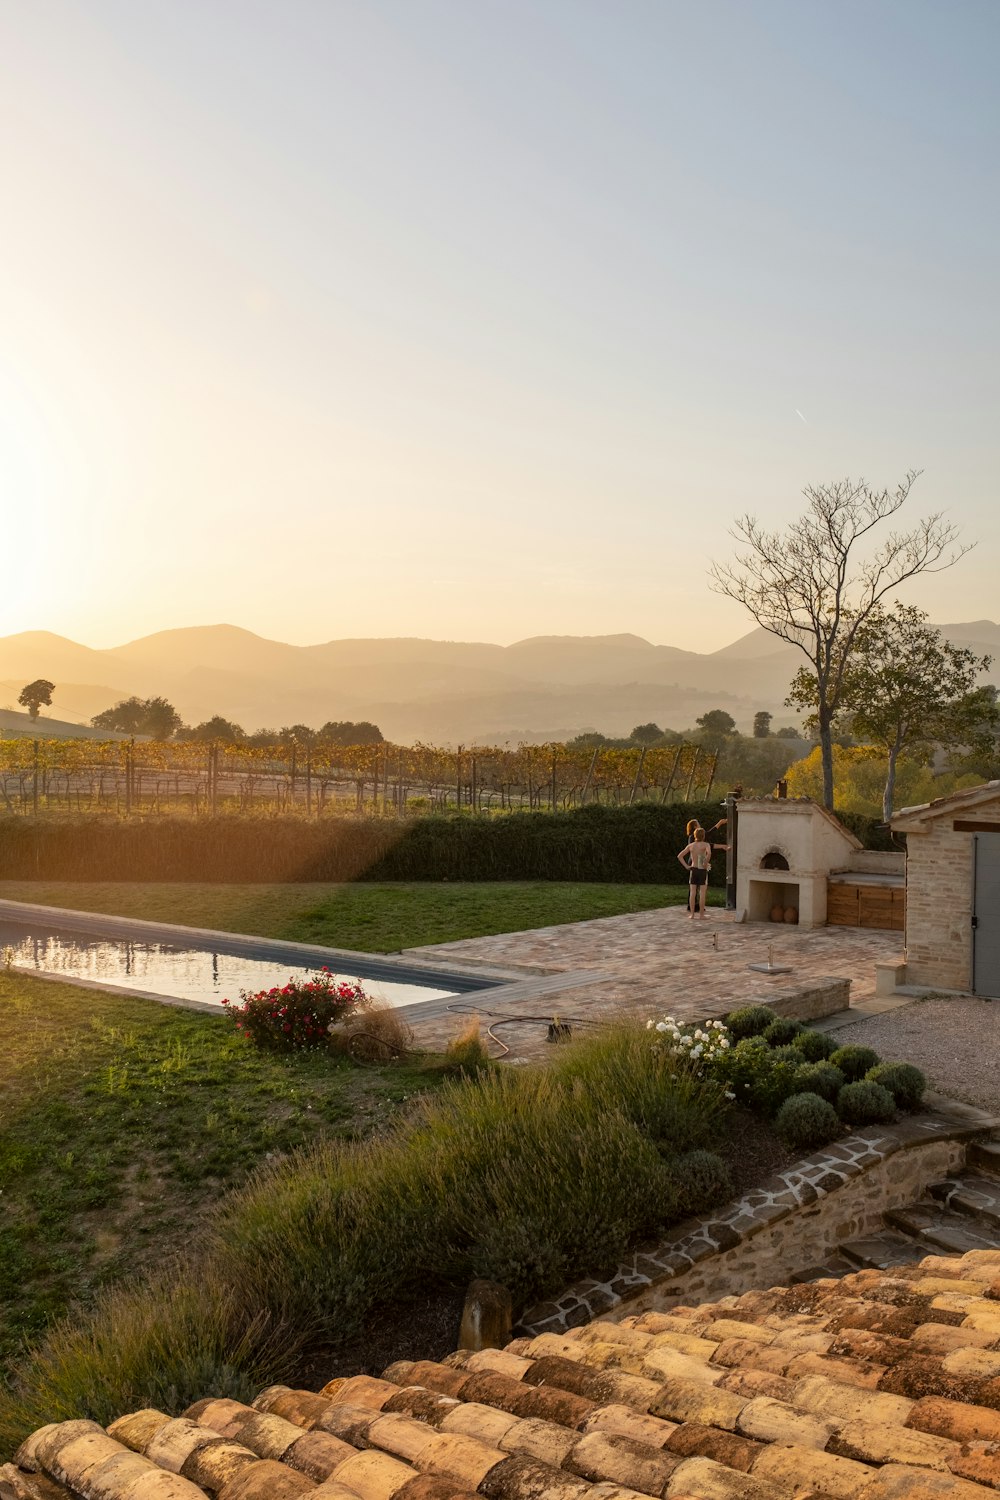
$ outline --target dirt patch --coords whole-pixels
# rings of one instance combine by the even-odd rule
[[[728,1118],[729,1133],[716,1149],[728,1167],[733,1180],[734,1196],[741,1196],[747,1191],[761,1184],[769,1177],[792,1164],[798,1154],[786,1147],[776,1135],[770,1122],[743,1110],[737,1110]]]

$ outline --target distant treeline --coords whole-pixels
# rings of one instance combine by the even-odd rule
[[[686,840],[685,825],[693,817],[710,827],[723,813],[718,800],[662,806],[647,803],[627,808],[593,804],[572,811],[544,814],[515,812],[490,818],[455,814],[400,820],[387,819],[271,817],[41,820],[0,819],[0,871],[9,879],[105,881],[201,881],[247,883],[288,882],[553,880],[674,883],[683,878],[675,856]],[[852,818],[844,820],[869,847],[891,847],[873,819]],[[721,880],[721,856],[712,880]]]

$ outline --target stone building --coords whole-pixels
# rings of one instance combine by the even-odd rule
[[[1000,998],[1000,781],[995,780],[921,805],[900,810],[891,820],[892,830],[907,835],[905,940],[907,984]]]

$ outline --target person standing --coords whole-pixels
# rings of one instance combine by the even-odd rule
[[[705,829],[697,825],[678,857],[688,874],[688,921],[694,921],[694,916],[705,919],[705,905],[708,900],[708,874],[712,867],[712,849],[724,849],[727,844],[710,844],[705,834]],[[699,913],[699,890],[702,894]]]

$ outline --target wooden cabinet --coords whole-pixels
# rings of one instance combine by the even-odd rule
[[[829,881],[827,895],[827,924],[843,926],[903,931],[905,922],[905,886],[899,885],[837,882]]]

